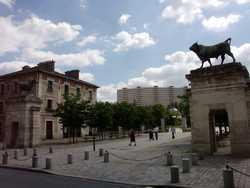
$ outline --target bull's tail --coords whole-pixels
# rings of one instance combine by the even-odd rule
[[[231,38],[229,38],[224,41],[224,42],[228,43],[230,46],[231,42]]]

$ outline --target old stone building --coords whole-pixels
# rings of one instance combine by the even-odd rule
[[[245,66],[240,63],[227,63],[229,64],[219,65],[191,71],[186,77],[191,83],[190,94],[190,111],[192,130],[192,147],[194,152],[201,152],[209,154],[213,154],[217,152],[219,148],[219,140],[227,140],[228,145],[224,145],[229,149],[227,154],[231,154],[235,156],[250,156],[250,81],[249,74]],[[225,150],[225,147],[220,148]]]
[[[56,108],[58,103],[62,103],[64,94],[71,93],[80,95],[82,100],[87,100],[93,103],[96,101],[96,91],[99,86],[80,80],[79,77],[79,70],[74,70],[68,71],[63,74],[55,71],[55,62],[53,61],[40,62],[36,67],[24,66],[22,70],[8,74],[0,76],[0,142],[9,147],[15,147],[32,146],[40,144],[47,140],[60,139],[68,136],[68,131],[62,129],[62,127],[59,123],[57,118],[53,116],[53,112]],[[79,135],[81,134],[81,130],[79,130]]]

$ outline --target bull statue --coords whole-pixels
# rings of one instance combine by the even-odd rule
[[[233,60],[233,62],[235,62],[235,58],[230,49],[231,39],[232,38],[229,38],[223,42],[210,46],[206,46],[198,44],[197,42],[192,45],[189,49],[194,52],[198,56],[201,61],[202,64],[200,68],[204,68],[203,67],[204,62],[208,61],[210,65],[211,66],[212,66],[210,58],[214,58],[218,59],[219,56],[221,56],[221,64],[223,64],[225,58],[225,54],[229,55]]]

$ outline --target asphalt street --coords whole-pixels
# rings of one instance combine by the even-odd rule
[[[104,182],[98,181],[86,180],[79,178],[68,177],[64,176],[60,176],[42,173],[25,171],[9,169],[0,168],[0,188],[86,188],[131,188],[134,186]]]

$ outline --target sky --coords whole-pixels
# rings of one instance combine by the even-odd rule
[[[200,67],[200,62],[195,54],[188,49],[195,42],[206,45],[212,45],[232,37],[231,49],[237,61],[250,68],[250,0],[39,0],[0,0],[0,75],[19,70],[25,65],[35,66],[39,62],[53,59],[56,63],[56,70],[62,72],[73,69],[81,70],[80,79],[99,85],[97,100],[115,102],[117,90],[124,87],[131,88],[139,86],[144,87],[156,86],[163,87],[173,86],[178,87],[187,86],[185,76],[189,71]],[[220,64],[220,59],[211,61],[214,64]],[[232,62],[228,56],[224,63]]]

